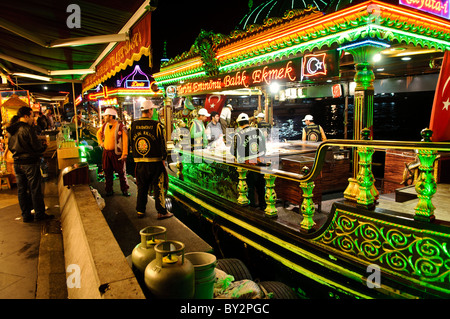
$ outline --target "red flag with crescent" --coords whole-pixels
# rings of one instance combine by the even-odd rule
[[[433,142],[444,141],[450,141],[450,68],[449,51],[445,51],[444,57],[441,68],[439,78],[437,83],[433,105],[430,120],[430,128],[433,132],[432,139]]]
[[[210,95],[206,95],[206,98],[204,107],[208,112],[210,115],[212,111],[214,111],[220,114],[221,111],[226,99],[226,96],[224,95],[208,94]]]

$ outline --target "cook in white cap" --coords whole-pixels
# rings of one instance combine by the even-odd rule
[[[192,144],[193,149],[206,148],[208,144],[208,140],[206,134],[205,125],[204,127],[204,122],[210,115],[206,109],[205,108],[201,108],[198,112],[198,117],[192,121],[191,127],[190,128],[190,132]]]

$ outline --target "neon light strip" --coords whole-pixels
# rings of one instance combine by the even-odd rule
[[[338,51],[345,50],[352,48],[354,48],[367,45],[371,45],[383,47],[388,48],[391,46],[389,44],[372,40],[365,40],[359,42],[351,43],[347,45],[337,48]]]
[[[361,7],[366,7],[368,2],[345,9],[335,13],[330,14],[326,16],[322,19],[318,19],[318,21],[314,22],[306,21],[302,20],[301,23],[308,22],[307,24],[299,28],[296,28],[290,31],[286,31],[280,34],[279,30],[274,31],[275,34],[279,35],[272,38],[268,39],[266,37],[255,44],[257,45],[264,44],[268,41],[274,41],[304,30],[313,28],[318,25],[319,25],[335,20],[339,18],[343,18],[344,16],[352,13],[356,13],[361,11]],[[230,52],[225,52],[228,54],[233,54],[233,53],[248,49],[251,46],[248,46],[241,49],[237,49]],[[217,58],[219,59],[226,54],[222,54],[218,54]]]
[[[360,12],[362,7],[366,7],[369,3],[373,2],[389,11],[393,11],[402,15],[404,15],[415,19],[420,18],[426,20],[427,23],[432,22],[441,25],[448,30],[450,27],[450,23],[446,23],[435,19],[417,12],[413,12],[406,8],[401,10],[396,8],[397,7],[387,5],[384,3],[373,1],[363,3],[354,7],[349,8],[330,15],[326,18],[316,22],[307,24],[307,25],[291,31],[279,32],[279,30],[272,32],[278,34],[278,36],[268,38],[271,34],[266,35],[264,38],[257,42],[249,43],[244,47],[240,46],[231,51],[227,51],[217,55],[219,59],[226,55],[230,55],[237,52],[246,50],[254,46],[265,44],[268,42],[277,40],[281,38],[285,38],[294,33],[300,32],[306,29],[310,29],[319,24],[323,24],[332,20],[343,18],[348,15],[353,13]]]
[[[231,55],[237,52],[241,52],[260,45],[265,44],[269,41],[274,41],[278,39],[287,37],[293,33],[297,33],[303,30],[309,29],[321,24],[324,24],[333,20],[342,19],[351,14],[361,12],[361,8],[367,8],[368,4],[374,3],[388,12],[382,12],[385,14],[394,12],[403,16],[415,19],[423,19],[427,24],[431,22],[450,30],[450,24],[417,12],[414,12],[408,9],[399,9],[394,6],[384,3],[376,1],[369,1],[341,11],[327,15],[328,17],[320,20],[314,23],[310,23],[300,28],[296,28],[290,31],[284,32],[280,35],[279,30],[272,32],[279,36],[269,37],[273,34],[266,35],[263,39],[256,41],[246,42],[246,47],[241,44],[237,48],[234,44],[232,49],[224,49],[222,53],[219,53],[217,57],[221,58],[227,55]],[[372,25],[372,27],[390,31],[394,30],[398,33],[421,38],[429,41],[433,41],[448,46],[449,42],[433,38],[430,38],[412,33],[408,33],[394,28],[389,28],[376,25]],[[268,56],[272,56],[276,54],[281,54],[284,52],[298,48],[306,44],[304,43],[277,51],[268,53],[246,60],[247,64],[254,60],[263,59]],[[176,71],[186,69],[196,64],[192,63],[191,64],[173,69],[164,71],[158,74],[158,78],[170,73],[176,73]],[[242,61],[224,66],[219,67],[219,70],[223,70],[243,63]],[[326,41],[327,38],[335,35],[330,35],[330,36],[307,42],[308,44],[320,41]],[[359,28],[347,31],[350,32],[361,29]],[[190,77],[188,75],[182,78]],[[364,26],[363,29],[368,26]]]
[[[132,89],[119,88],[111,90],[107,90],[106,95],[105,92],[96,93],[92,93],[88,95],[88,99],[92,101],[92,100],[96,100],[100,98],[104,98],[108,96],[115,95],[137,95],[148,94],[155,95],[162,94],[162,92],[161,91],[157,92],[153,92],[150,88],[148,89]]]
[[[255,57],[245,60],[246,64],[250,64],[254,61],[266,58],[267,57],[278,55],[293,50],[301,50],[302,47],[310,46],[312,44],[319,42],[324,42],[332,38],[340,38],[344,36],[349,33],[355,32],[368,31],[369,25],[364,25],[366,26],[359,27],[355,29],[349,30],[342,33],[338,33],[326,36],[322,38],[313,40],[306,42],[290,47],[286,48],[273,52],[268,53]],[[219,67],[219,71],[232,68],[237,65],[242,64],[244,61],[240,61],[234,63]]]
[[[198,59],[197,57],[197,61],[193,61],[186,65],[184,65],[177,67],[171,68],[171,69],[160,72],[159,73],[160,76],[163,76],[167,74],[176,72],[189,68],[198,67],[196,66],[200,67],[202,66],[202,62],[199,57]]]
[[[265,33],[263,39],[256,35],[248,39],[244,39],[237,42],[239,43],[230,44],[222,49],[219,50],[217,57],[219,59],[227,55],[232,55],[233,53],[243,51],[251,47],[255,47],[259,45],[267,45],[267,42],[274,41],[287,36],[289,31],[289,34],[296,33],[300,31],[298,24],[303,25],[308,24],[311,20],[315,20],[324,16],[317,14],[311,17],[306,17],[302,19],[293,25],[286,25],[281,28],[277,28],[276,30],[271,30]],[[282,34],[282,36],[279,35]]]
[[[432,22],[436,24],[441,25],[446,29],[450,29],[450,22],[445,22],[436,18],[435,17],[426,15],[416,11],[413,11],[409,9],[402,7],[402,9],[398,9],[400,7],[377,1],[371,1],[380,7],[384,8],[389,11],[392,11],[401,15],[410,17],[414,19],[420,18],[427,21],[428,22]]]
[[[204,71],[200,72],[183,76],[177,78],[177,77],[170,79],[158,81],[159,84],[163,84],[172,82],[176,81],[180,81],[184,79],[199,77],[206,75],[206,73],[206,72]],[[156,74],[154,75],[155,79],[159,78],[159,75],[158,78]]]
[[[424,36],[414,33],[409,33],[405,31],[393,28],[377,25],[372,25],[371,28],[378,29],[386,31],[390,31],[394,33],[397,33],[405,35],[414,38],[418,38],[432,42],[439,43],[443,45],[445,45],[447,50],[450,49],[450,42],[448,41],[438,39],[430,37]]]

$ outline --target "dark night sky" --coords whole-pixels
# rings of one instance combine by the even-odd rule
[[[248,11],[248,0],[227,0],[223,1],[201,0],[187,1],[189,0],[159,0],[158,8],[152,14],[152,43],[154,60],[154,64],[159,66],[164,41],[167,41],[167,52],[168,58],[172,58],[190,49],[196,38],[202,29],[228,35],[233,30]],[[254,1],[254,6],[262,1]],[[158,71],[155,67],[153,71]]]

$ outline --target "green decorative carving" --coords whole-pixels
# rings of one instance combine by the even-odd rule
[[[337,208],[333,219],[327,230],[313,242],[320,246],[326,246],[335,253],[365,264],[377,264],[383,272],[402,278],[417,285],[438,290],[450,294],[450,252],[449,248],[450,242],[450,236],[443,233],[400,225],[338,209]]]
[[[183,168],[183,175],[184,181],[202,188],[215,194],[216,195],[234,202],[238,196],[237,187],[238,189],[238,175],[236,171],[233,167],[220,163],[212,162],[204,163],[206,162],[195,163],[198,162],[198,158],[191,158],[191,161],[186,160],[182,162]]]
[[[219,64],[216,58],[216,53],[217,45],[220,41],[220,36],[212,32],[208,32],[202,29],[194,44],[194,52],[200,54],[201,58],[203,62],[204,66],[203,66],[207,76],[214,76],[218,74],[218,70]]]
[[[248,186],[246,181],[246,177],[248,170],[239,167],[235,170],[238,172],[239,176],[239,182],[237,188],[239,195],[238,200],[237,198],[237,203],[241,205],[247,205],[249,204],[248,193]]]
[[[265,215],[268,217],[276,217],[278,216],[278,212],[275,206],[277,197],[275,190],[275,182],[276,176],[268,174],[264,174],[264,178],[266,182],[265,187],[265,203],[266,201]]]
[[[418,179],[415,186],[415,189],[418,194],[419,201],[415,209],[415,219],[423,221],[431,221],[435,219],[434,212],[435,208],[431,201],[432,196],[436,193],[437,187],[433,172],[434,168],[434,163],[438,155],[436,151],[419,149],[417,155],[420,162]],[[421,133],[423,140],[421,141],[430,142],[431,140],[432,131],[428,129],[424,129]]]

